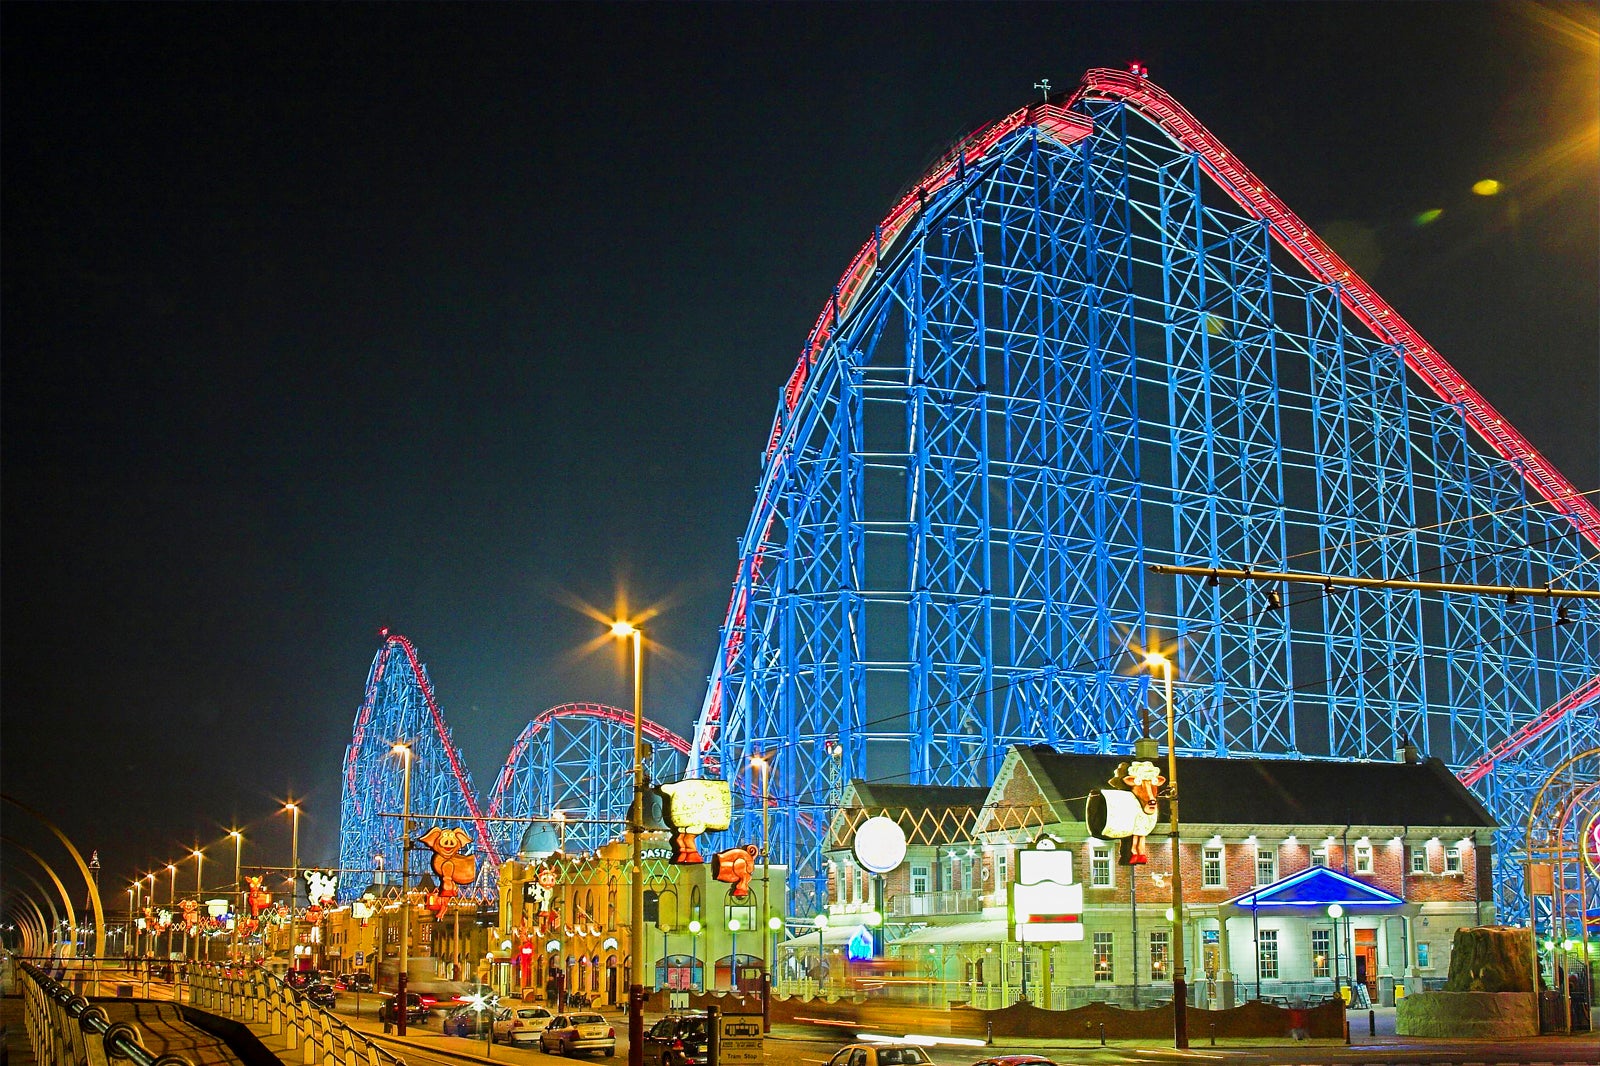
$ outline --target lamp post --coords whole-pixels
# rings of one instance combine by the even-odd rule
[[[769,814],[769,793],[770,765],[768,759],[760,754],[751,757],[751,765],[761,772],[762,839],[761,844],[762,868],[762,921],[771,929],[770,895]],[[763,934],[763,954],[762,1007],[764,1032],[770,1032],[770,1000],[772,976],[773,940],[771,934]]]
[[[697,919],[691,919],[686,927],[692,936],[691,947],[691,986],[693,987],[696,983],[694,979],[696,972],[699,968],[698,947],[698,936],[702,928],[701,922]],[[695,991],[703,991],[703,987],[694,989]],[[699,983],[703,986],[703,980]]]
[[[727,921],[727,928],[731,935],[730,960],[730,990],[736,993],[739,991],[738,970],[737,934],[742,924],[738,918],[732,918]]]
[[[153,916],[156,905],[155,890],[155,872],[150,872],[145,875],[148,882],[148,896],[150,900],[150,910]],[[148,931],[147,951],[149,955],[154,956],[158,933],[152,922]]]
[[[818,996],[822,996],[823,978],[823,968],[825,956],[824,951],[824,933],[829,925],[829,919],[827,913],[818,913],[813,920],[816,928],[818,937],[818,957],[816,973],[817,991]]]
[[[1334,964],[1335,995],[1342,995],[1340,961],[1341,950],[1343,946],[1340,936],[1339,922],[1344,912],[1341,904],[1335,903],[1328,906],[1327,913],[1333,923],[1333,934],[1331,941]],[[1257,966],[1259,983],[1259,947],[1258,949]]]
[[[176,867],[174,863],[169,863],[166,868],[169,875],[169,918],[175,917],[176,907],[175,899]],[[172,923],[169,919],[167,926],[167,952],[168,958],[165,962],[170,962],[174,938]]]
[[[128,918],[128,933],[124,946],[124,954],[128,952],[130,942],[132,945],[132,953],[137,956],[137,930],[135,924],[135,903],[139,883],[136,879],[128,890],[129,905]]]
[[[630,894],[631,955],[633,959],[628,1003],[629,1066],[643,1066],[643,1034],[642,1011],[643,1000],[642,971],[644,943],[643,928],[643,870],[642,853],[644,773],[642,734],[642,630],[625,620],[617,620],[611,627],[611,634],[620,639],[631,639],[633,654],[633,796],[630,808],[629,829],[632,840],[632,856]]]
[[[298,863],[298,826],[300,806],[291,799],[282,807],[283,811],[290,813],[292,826],[291,837],[291,866],[289,959],[288,966],[290,974],[298,972],[298,885],[300,873]]]
[[[230,952],[231,960],[237,961],[239,954],[239,932],[243,913],[245,909],[245,901],[241,876],[242,832],[234,828],[229,834],[235,841],[235,895],[237,902],[234,912]]]
[[[397,1035],[403,1036],[407,1034],[409,949],[411,903],[408,896],[409,855],[411,836],[410,812],[411,804],[411,768],[414,754],[409,744],[400,742],[393,745],[391,752],[402,757],[403,763],[402,800],[402,862],[400,894],[401,922],[399,957],[394,1015]]]
[[[202,849],[197,848],[192,852],[196,862],[196,912],[195,961],[200,962],[203,929],[200,923],[202,919],[202,909],[204,905],[203,882],[203,865],[204,855]]]
[[[1145,665],[1153,669],[1159,666],[1163,672],[1166,716],[1169,824],[1172,864],[1171,872],[1173,923],[1173,986],[1174,1042],[1177,1049],[1188,1049],[1187,1011],[1182,870],[1180,848],[1178,792],[1175,751],[1175,722],[1173,684],[1173,664],[1167,656],[1157,651],[1146,654]]]

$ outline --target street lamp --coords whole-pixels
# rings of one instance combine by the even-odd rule
[[[239,931],[243,912],[245,908],[245,902],[241,877],[242,832],[234,828],[229,835],[233,837],[235,844],[235,893],[238,903],[234,913],[230,955],[236,961],[239,954]]]
[[[644,775],[642,735],[642,630],[625,620],[616,620],[610,628],[611,635],[620,639],[631,639],[633,654],[633,796],[630,808],[629,829],[632,839],[632,860],[630,894],[631,952],[633,958],[628,1006],[629,1053],[627,1066],[643,1066],[643,1033],[642,1012],[643,1002],[642,969],[644,945],[643,928],[643,866],[642,855]]]
[[[816,928],[818,937],[818,957],[816,974],[817,988],[817,994],[820,998],[822,992],[823,965],[825,957],[824,950],[824,933],[829,925],[829,919],[827,913],[818,913],[814,918],[814,924]]]
[[[175,895],[176,867],[172,862],[166,866],[169,873],[169,911],[176,911]],[[168,958],[167,962],[170,962],[174,937],[170,919],[167,925],[168,932],[167,949]]]
[[[1333,922],[1332,951],[1334,958],[1334,969],[1335,995],[1342,995],[1342,983],[1340,963],[1340,956],[1343,945],[1340,934],[1339,922],[1344,913],[1342,905],[1335,903],[1328,905],[1327,914]],[[1257,966],[1259,972],[1259,948]]]
[[[752,766],[761,772],[761,792],[762,832],[761,853],[763,870],[762,881],[762,914],[770,928],[770,866],[769,843],[769,792],[770,764],[767,758],[761,755],[753,755],[750,760]],[[771,966],[774,953],[771,936],[763,936],[763,967],[762,1000],[764,1031],[770,1031],[770,1012]]]
[[[281,810],[290,813],[292,826],[291,837],[291,879],[289,956],[288,968],[290,973],[298,973],[298,885],[300,873],[298,863],[298,824],[301,807],[291,799]]]
[[[203,882],[203,863],[204,857],[202,849],[196,847],[192,854],[196,861],[196,928],[195,961],[200,961],[203,928],[200,923],[204,905]]]
[[[693,978],[695,971],[699,969],[698,946],[698,936],[702,929],[702,923],[697,919],[691,919],[686,926],[692,937],[691,954],[692,963],[691,968],[691,977]],[[700,987],[694,990],[703,992],[703,979]],[[691,985],[695,984],[692,979]]]
[[[1173,999],[1175,1048],[1183,1049],[1189,1048],[1187,1025],[1187,990],[1186,986],[1182,870],[1180,847],[1178,793],[1175,751],[1175,724],[1173,686],[1173,662],[1161,652],[1148,652],[1145,657],[1145,665],[1153,670],[1160,667],[1164,680],[1168,759],[1167,776],[1170,839],[1172,862],[1171,872],[1173,924]]]
[[[400,901],[401,909],[401,928],[394,1017],[398,1036],[406,1036],[408,1017],[408,984],[410,921],[411,903],[408,896],[409,855],[411,836],[410,812],[411,802],[411,771],[414,752],[408,743],[398,742],[391,747],[391,753],[401,756],[403,763],[402,803],[402,860]]]
[[[129,901],[128,936],[128,940],[132,942],[132,953],[136,958],[138,951],[138,934],[135,919],[136,898],[139,891],[139,880],[135,879],[128,891]],[[128,944],[125,942],[125,952]]]

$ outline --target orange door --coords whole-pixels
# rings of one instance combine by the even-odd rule
[[[1367,985],[1369,993],[1375,1000],[1377,972],[1377,929],[1355,929],[1354,934],[1354,944],[1356,981]]]

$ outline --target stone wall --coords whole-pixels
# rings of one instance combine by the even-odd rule
[[[1539,1029],[1536,1002],[1533,994],[1524,992],[1425,992],[1407,996],[1397,1004],[1396,1029],[1398,1035],[1407,1036],[1483,1039],[1511,1039],[1538,1035]]]

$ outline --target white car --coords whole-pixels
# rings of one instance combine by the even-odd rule
[[[607,1056],[615,1055],[615,1029],[601,1014],[589,1012],[576,1012],[554,1016],[540,1033],[539,1042],[541,1051],[566,1056],[581,1052],[594,1052]]]
[[[497,1015],[494,1025],[493,1038],[495,1042],[515,1045],[533,1045],[539,1041],[540,1033],[548,1024],[553,1016],[551,1011],[541,1006],[519,1006],[506,1008],[502,1014]]]

